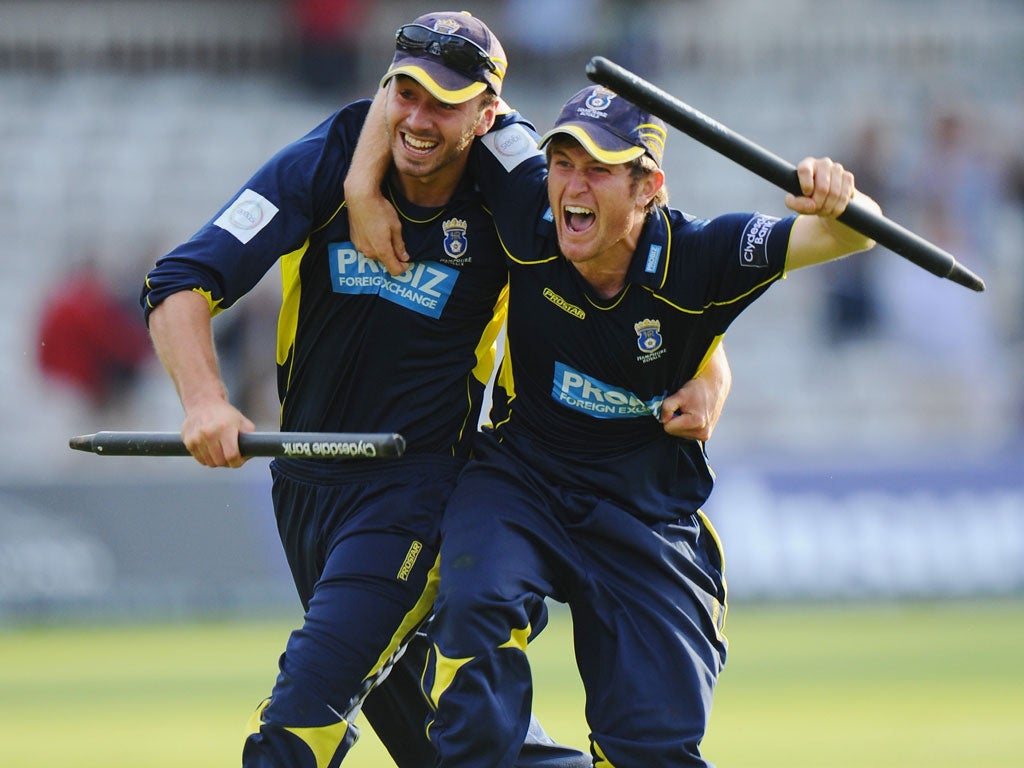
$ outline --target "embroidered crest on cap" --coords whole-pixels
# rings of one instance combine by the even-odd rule
[[[433,26],[434,31],[445,34],[455,34],[461,28],[461,24],[457,20],[449,18],[442,18],[436,20]]]
[[[585,101],[587,107],[596,110],[605,110],[610,104],[612,99],[617,95],[609,89],[600,86],[595,88]]]
[[[584,106],[577,109],[578,114],[596,119],[608,117],[606,111],[609,107],[616,94],[610,90],[599,85],[589,94],[584,103]]]

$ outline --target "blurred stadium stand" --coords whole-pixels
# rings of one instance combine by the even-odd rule
[[[210,562],[204,542],[234,537],[243,543],[203,577],[223,587],[205,607],[254,604],[233,587],[240,575],[287,602],[289,589],[275,549],[260,549],[273,534],[264,466],[254,461],[239,473],[205,471],[185,460],[101,459],[67,450],[68,436],[105,429],[178,429],[181,414],[171,385],[155,367],[120,408],[97,414],[42,377],[35,366],[34,326],[42,301],[70,262],[92,253],[129,302],[149,264],[215,212],[260,162],[349,99],[370,94],[390,58],[390,38],[398,25],[431,8],[422,2],[365,2],[361,32],[347,43],[351,70],[333,95],[311,89],[299,78],[295,9],[285,0],[4,0],[0,12],[0,260],[6,296],[0,307],[2,461],[0,476],[0,618],[15,604],[35,615],[66,602],[11,601],[36,576],[12,542],[74,536],[107,553],[91,565],[103,588],[82,604],[139,604],[126,585],[152,582],[157,604],[203,606],[188,575],[191,562]],[[929,275],[890,253],[872,256],[873,289],[882,313],[877,328],[838,345],[824,332],[825,294],[844,278],[832,265],[792,275],[740,319],[726,339],[736,383],[710,450],[721,483],[709,507],[725,533],[736,597],[1024,591],[1024,201],[1007,196],[996,183],[994,203],[970,215],[988,237],[984,252],[956,255],[989,283],[980,296]],[[544,129],[566,97],[586,83],[583,67],[592,54],[607,55],[790,161],[813,153],[849,157],[864,123],[882,124],[894,148],[885,212],[918,232],[924,220],[908,182],[937,115],[952,109],[965,116],[989,162],[998,170],[1024,157],[1024,5],[1016,0],[868,0],[855,4],[833,0],[691,0],[675,3],[549,0],[548,11],[587,19],[560,50],[540,49],[535,3],[492,0],[467,4],[504,38],[512,62],[505,96]],[[699,215],[744,209],[784,215],[780,192],[676,132],[669,143],[668,170],[674,205]],[[114,518],[140,541],[181,553],[179,575],[155,568],[148,576],[117,565],[125,540],[107,541],[102,532]],[[244,358],[235,380],[273,381],[272,342],[262,338],[264,359]],[[264,289],[233,312],[273,307],[275,276],[269,275]],[[218,512],[232,496],[251,513],[223,519]],[[964,576],[954,585],[937,551],[954,560]],[[238,564],[267,562],[262,581]],[[35,548],[43,564],[63,551]],[[127,509],[118,509],[118,487],[124,487]]]

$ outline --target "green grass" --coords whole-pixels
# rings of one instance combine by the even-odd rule
[[[729,616],[730,657],[719,688],[704,754],[722,768],[733,766],[833,768],[938,768],[983,765],[987,768],[1017,768],[1024,759],[1024,601],[846,607],[842,608],[734,605]],[[9,768],[67,765],[76,768],[207,768],[238,765],[241,739],[248,714],[268,691],[276,673],[276,661],[291,627],[290,620],[261,623],[215,623],[96,627],[25,628],[0,631],[0,767]],[[582,715],[582,694],[571,655],[566,614],[555,610],[551,626],[531,648],[537,691],[535,709],[548,731],[563,742],[585,747],[587,731]],[[366,728],[363,737],[345,765],[363,768],[391,765],[378,742]]]
[[[806,611],[736,608],[730,613],[730,657],[721,681],[705,753],[721,765],[905,768],[984,766],[988,768],[1020,766],[1024,756],[1024,606],[1020,603],[972,605],[965,603]]]

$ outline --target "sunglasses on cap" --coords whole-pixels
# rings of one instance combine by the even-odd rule
[[[471,40],[460,35],[440,33],[418,24],[409,24],[399,28],[396,33],[396,48],[411,53],[425,52],[437,57],[449,68],[469,77],[476,77],[483,68],[496,73],[497,67],[490,57],[481,47]]]

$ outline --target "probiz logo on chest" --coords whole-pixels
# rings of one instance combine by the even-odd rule
[[[659,397],[646,402],[631,392],[608,384],[582,373],[557,361],[555,367],[552,394],[553,399],[568,407],[596,418],[609,419],[657,416],[664,397]]]
[[[439,318],[454,289],[458,276],[458,271],[436,262],[414,262],[403,275],[392,276],[377,262],[367,258],[355,248],[351,242],[328,244],[332,291],[344,294],[377,294],[381,298],[433,318]]]

